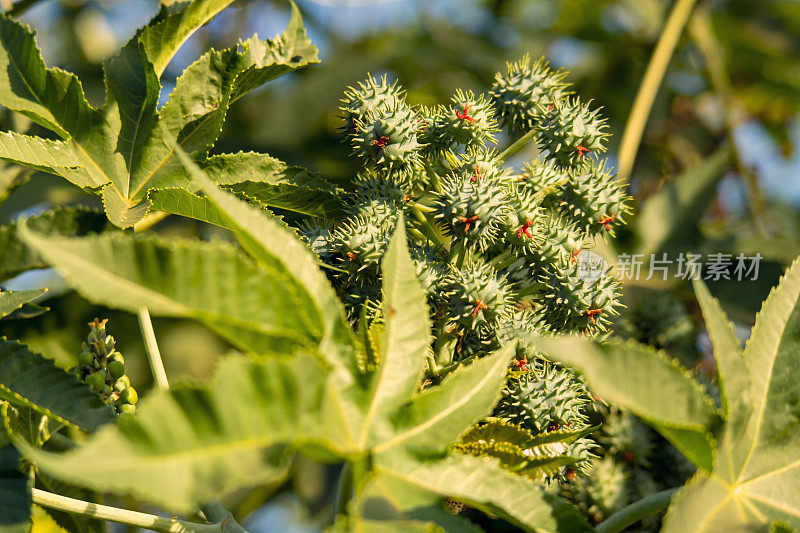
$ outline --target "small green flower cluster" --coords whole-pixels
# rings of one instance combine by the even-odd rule
[[[399,85],[373,76],[346,91],[341,104],[344,138],[362,165],[352,184],[352,196],[342,220],[305,223],[298,232],[324,265],[353,322],[378,319],[381,299],[380,264],[401,213],[406,223],[410,252],[430,304],[435,340],[427,377],[434,382],[460,364],[493,351],[516,332],[593,334],[605,331],[618,305],[619,284],[610,275],[585,276],[576,258],[598,238],[613,234],[629,210],[625,186],[600,157],[608,137],[607,126],[598,111],[570,94],[563,72],[553,71],[544,61],[525,58],[499,73],[487,94],[458,90],[446,106],[411,106]],[[522,347],[498,413],[535,434],[568,425],[578,431],[587,425],[582,412],[589,398],[584,388],[570,373],[544,362],[532,350]],[[502,130],[508,138],[522,143],[532,138],[539,155],[519,169],[506,165],[513,148],[500,152],[492,148]],[[570,452],[590,456],[588,441],[579,439]]]
[[[90,331],[82,345],[82,351],[79,357],[79,364],[72,369],[75,375],[90,386],[93,391],[97,392],[106,403],[113,404],[118,413],[134,413],[138,397],[136,390],[131,385],[125,370],[124,358],[115,348],[115,340],[113,336],[107,334],[105,328],[107,321],[96,319],[89,323]]]

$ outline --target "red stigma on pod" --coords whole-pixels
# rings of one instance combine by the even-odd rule
[[[615,218],[615,214],[613,214],[609,216],[604,215],[600,217],[599,223],[604,225],[606,229],[610,231],[611,229],[611,225],[610,227],[611,222],[613,222]]]
[[[596,323],[595,318],[595,316],[599,315],[602,313],[602,309],[590,309],[585,312],[587,316],[589,316],[590,319],[593,325]]]
[[[356,257],[355,253],[349,251],[346,253],[346,257],[347,255],[349,261],[353,261],[357,258]]]
[[[479,168],[476,165],[475,167],[475,174],[471,177],[471,181],[473,182],[477,182],[481,177],[481,173]]]
[[[583,161],[585,156],[585,154],[590,153],[590,150],[587,148],[582,146],[578,146],[575,150],[579,153],[579,157],[581,161]]]
[[[462,216],[458,217],[461,222],[465,224],[465,231],[464,229],[465,234],[467,234],[473,222],[474,222],[479,219],[478,215],[475,215],[471,217],[466,217]]]
[[[484,310],[488,309],[488,307],[482,300],[478,299],[476,303],[475,307],[472,313],[472,317],[475,318],[480,310]]]
[[[577,478],[577,474],[574,470],[570,469],[568,469],[566,473],[566,476],[568,480],[573,481]]]
[[[548,431],[555,431],[559,430],[559,426],[557,423],[553,423],[548,426]]]
[[[372,141],[372,144],[377,146],[381,148],[384,148],[387,144],[389,140],[389,138],[385,136],[381,136],[379,139],[375,140]]]
[[[524,371],[528,371],[527,362],[525,358],[522,359],[515,359],[513,362],[514,366]]]
[[[456,117],[459,119],[463,120],[467,120],[473,123],[475,122],[474,118],[473,118],[468,115],[468,111],[471,106],[470,104],[466,104],[462,112],[459,112],[457,109],[455,112]]]
[[[517,234],[517,238],[521,238],[523,234],[532,240],[533,238],[532,234],[530,233],[529,229],[532,224],[532,222],[531,221],[527,221],[518,229]]]
[[[571,262],[576,263],[577,261],[578,256],[582,250],[582,248],[578,247],[580,248],[577,248],[571,252]]]

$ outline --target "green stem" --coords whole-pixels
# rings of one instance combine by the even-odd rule
[[[673,488],[650,495],[627,506],[614,514],[596,526],[596,533],[619,533],[629,526],[650,515],[665,509],[669,506],[673,494],[679,490],[679,488]]]
[[[697,0],[676,0],[668,19],[654,50],[635,99],[622,138],[619,155],[619,176],[626,180],[630,178],[635,160],[644,130],[657,94],[672,55],[688,19]]]
[[[431,242],[446,246],[445,242],[444,242],[423,212],[422,206],[414,202],[409,202],[408,206],[413,216],[416,218],[420,225],[420,229]]]
[[[32,492],[32,501],[41,506],[73,514],[87,516],[95,519],[109,521],[152,530],[159,532],[196,532],[200,533],[211,532],[233,532],[238,530],[228,522],[221,522],[213,524],[199,524],[102,505],[75,499],[47,492],[33,487]],[[238,531],[244,531],[239,525]]]
[[[163,363],[148,310],[146,307],[141,307],[137,312],[148,359],[154,378],[159,389],[168,390],[170,386]],[[209,521],[217,521],[227,525],[229,531],[244,531],[229,512],[216,500],[212,500],[200,506],[204,514]]]
[[[498,156],[501,161],[506,161],[510,157],[519,151],[527,145],[535,136],[537,132],[537,129],[532,129],[508,147]]]
[[[154,332],[148,309],[143,307],[137,311],[140,327],[145,345],[147,357],[156,383],[160,389],[169,389],[169,384]]]
[[[466,256],[467,247],[466,247],[463,239],[458,239],[453,242],[453,247],[451,247],[451,257],[455,257],[453,264],[456,268],[461,269],[463,266]]]

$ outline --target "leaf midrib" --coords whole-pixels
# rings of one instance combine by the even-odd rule
[[[493,371],[497,366],[502,364],[506,361],[499,354],[495,354],[496,360],[493,366],[488,369],[481,380],[464,396],[424,422],[405,432],[375,447],[373,451],[377,453],[384,451],[394,446],[435,425],[440,421],[459,409],[477,395],[483,388],[485,384],[495,378]]]

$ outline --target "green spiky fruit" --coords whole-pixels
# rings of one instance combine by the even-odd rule
[[[632,415],[626,412],[614,411],[607,417],[603,426],[609,451],[624,461],[631,463],[633,462],[645,466],[649,465],[648,458],[654,449],[649,428],[645,426]]]
[[[527,55],[519,61],[507,64],[507,71],[496,75],[494,83],[489,92],[503,124],[514,134],[523,134],[536,126],[544,111],[565,96],[567,85],[564,81],[565,73],[560,71],[554,72],[542,58],[533,63]]]
[[[362,210],[355,216],[349,219],[335,230],[331,236],[332,247],[337,253],[340,259],[342,267],[352,274],[377,275],[378,267],[383,256],[386,251],[391,234],[395,228],[398,218],[399,211],[395,205],[376,202],[362,206]]]
[[[471,263],[460,269],[453,269],[448,275],[445,284],[445,291],[449,318],[467,330],[474,330],[480,327],[496,327],[499,318],[510,310],[513,299],[513,295],[504,278],[497,273],[490,265],[483,263]]]
[[[443,192],[437,197],[435,205],[435,217],[447,234],[467,244],[484,250],[494,243],[498,237],[503,220],[508,210],[508,191],[502,184],[488,178],[479,178],[473,174],[455,173],[448,176],[443,183]]]
[[[297,232],[301,240],[323,261],[330,261],[336,253],[336,249],[333,243],[332,232],[329,225],[316,219],[309,219],[299,225]]]
[[[561,428],[579,429],[585,426],[587,420],[584,410],[590,401],[590,397],[584,385],[573,374],[546,361],[540,360],[531,363],[531,368],[509,380],[503,392],[501,400],[496,409],[496,416],[509,420],[535,433]]]
[[[585,490],[592,503],[596,513],[602,517],[609,515],[625,506],[629,500],[629,492],[626,473],[624,467],[607,457],[595,462],[586,479]]]
[[[427,244],[422,245],[413,243],[409,247],[409,251],[411,258],[415,265],[417,276],[429,297],[434,297],[444,286],[448,269],[446,261],[446,251],[441,248],[432,247]]]
[[[79,356],[79,362],[80,366],[87,367],[91,366],[94,361],[94,355],[89,352],[82,352]]]
[[[555,190],[545,198],[545,204],[551,206],[576,227],[589,235],[595,235],[604,231],[614,236],[614,228],[623,224],[625,215],[630,212],[629,197],[625,191],[625,184],[607,167],[605,161],[598,162],[588,159],[585,164],[569,171],[568,179],[555,186]]]
[[[348,88],[345,92],[341,102],[340,109],[345,120],[345,133],[354,133],[358,122],[369,112],[393,107],[404,102],[404,93],[398,86],[396,82],[388,83],[386,75],[378,79],[369,74],[364,81],[359,82],[357,86]]]
[[[537,126],[538,132],[537,139],[541,147],[548,152],[546,157],[565,167],[574,167],[584,163],[588,154],[602,153],[605,148],[605,142],[608,136],[606,121],[599,114],[599,110],[591,108],[576,97],[558,101],[546,114]]]
[[[569,268],[561,271],[553,270],[540,276],[540,281],[543,288],[539,302],[542,308],[542,312],[548,319],[548,323],[552,332],[589,332],[606,331],[613,317],[618,314],[616,308],[619,302],[620,284],[615,278],[605,275],[596,278],[579,276],[577,268]]]
[[[437,115],[436,121],[440,144],[451,145],[455,144],[470,147],[484,146],[488,142],[494,142],[493,134],[498,131],[494,108],[483,94],[477,96],[471,91],[464,92],[459,89],[451,99],[451,104],[444,112]]]
[[[399,168],[420,165],[420,150],[422,146],[417,140],[417,131],[419,126],[415,113],[402,102],[394,102],[368,111],[355,122],[355,129],[350,135],[350,141],[355,155],[373,164],[386,168]]]

